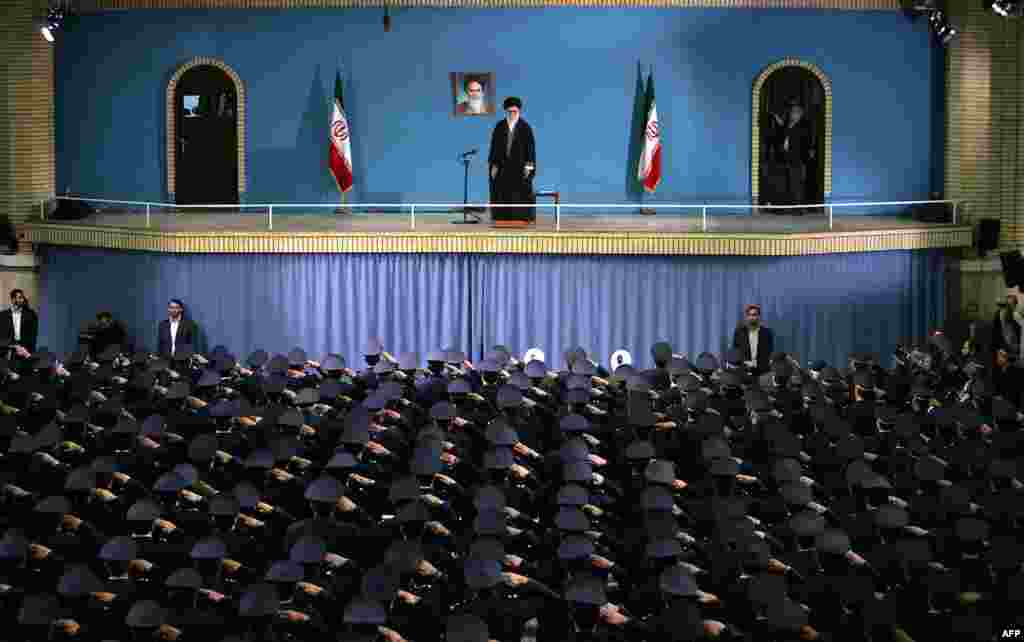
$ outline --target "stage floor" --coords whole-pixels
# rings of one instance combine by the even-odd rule
[[[153,210],[148,222],[145,213],[101,211],[76,221],[44,221],[25,225],[25,239],[33,243],[166,252],[334,252],[453,252],[490,253],[605,254],[791,255],[959,247],[969,246],[973,240],[971,227],[937,223],[928,223],[901,216],[851,215],[834,218],[833,230],[829,230],[827,214],[790,215],[734,213],[709,214],[707,231],[703,230],[700,215],[677,215],[660,212],[654,215],[598,213],[562,216],[559,230],[553,214],[538,213],[538,222],[523,228],[496,228],[485,214],[479,224],[455,224],[463,215],[449,212],[417,212],[414,228],[409,214],[363,212],[317,213],[288,210],[273,213],[272,230],[267,212],[190,211],[174,213]]]
[[[273,232],[282,234],[331,233],[391,234],[408,232],[477,234],[506,233],[510,230],[495,228],[486,214],[479,224],[465,225],[452,223],[463,219],[461,214],[429,212],[417,213],[414,230],[408,213],[304,213],[286,210],[275,212],[273,218]],[[100,212],[74,222],[79,225],[136,229],[170,233],[195,232],[268,232],[268,213],[250,211],[245,213],[212,211],[176,213],[155,212],[147,229],[145,214]],[[628,232],[703,233],[701,216],[660,213],[654,215],[612,214],[561,215],[561,232],[614,233]],[[789,234],[828,233],[828,216],[823,214],[789,215],[709,214],[707,232],[721,234]],[[939,226],[944,224],[924,223],[909,217],[854,215],[834,218],[833,233],[891,230]],[[556,232],[555,215],[538,213],[537,222],[513,233]]]

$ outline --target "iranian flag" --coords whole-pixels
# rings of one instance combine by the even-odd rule
[[[344,108],[340,73],[336,74],[335,95],[330,124],[330,134],[329,166],[340,191],[345,193],[351,190],[353,182],[352,165],[352,157],[350,139],[350,132]]]
[[[653,73],[648,78],[645,97],[646,111],[646,123],[644,131],[644,144],[638,167],[638,178],[643,184],[645,191],[654,193],[661,179],[661,148],[659,126],[654,94]]]

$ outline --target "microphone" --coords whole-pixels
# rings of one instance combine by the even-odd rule
[[[466,152],[461,155],[464,157],[468,157],[476,155],[478,153],[478,149],[473,149],[471,150]]]

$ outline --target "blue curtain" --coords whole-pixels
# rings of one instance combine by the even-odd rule
[[[257,347],[278,353],[299,345],[316,357],[333,350],[358,363],[365,339],[372,334],[380,336],[389,350],[422,352],[452,345],[477,357],[495,344],[505,344],[519,354],[535,345],[547,353],[549,365],[561,365],[563,351],[578,344],[604,363],[614,349],[627,348],[641,366],[650,366],[649,346],[662,339],[692,357],[705,350],[718,354],[727,347],[746,302],[762,303],[765,323],[776,331],[778,348],[798,354],[802,360],[821,358],[838,365],[854,349],[886,356],[899,341],[924,335],[944,319],[944,265],[941,250],[903,251],[778,258],[426,254],[184,255],[48,248],[42,270],[41,344],[63,353],[74,349],[76,332],[101,309],[109,309],[127,325],[141,347],[155,348],[156,323],[164,317],[168,298],[181,297],[204,330],[208,348],[221,343],[241,357]]]
[[[223,344],[241,359],[257,348],[285,353],[294,347],[304,348],[313,359],[336,351],[349,358],[360,356],[368,336],[379,335],[390,352],[423,351],[449,345],[469,351],[469,283],[470,258],[465,255],[426,254],[414,255],[384,254],[243,255],[215,254],[184,255],[49,248],[41,270],[45,307],[41,316],[41,340],[62,353],[74,349],[78,327],[90,321],[99,309],[108,309],[125,322],[137,345],[155,351],[157,323],[165,317],[169,298],[183,298],[189,314],[201,325],[208,348]]]
[[[746,303],[761,303],[765,323],[776,331],[778,349],[796,353],[803,360],[822,358],[834,364],[844,362],[850,351],[868,351],[884,356],[902,339],[922,336],[944,318],[943,260],[940,251],[867,253],[775,258],[739,257],[496,256],[480,263],[479,336],[485,349],[502,342],[518,352],[534,346],[545,351],[549,364],[561,365],[564,350],[579,345],[605,364],[614,350],[625,347],[642,366],[653,365],[648,349],[659,340],[669,341],[677,351],[694,357],[705,350],[718,354],[728,348]]]

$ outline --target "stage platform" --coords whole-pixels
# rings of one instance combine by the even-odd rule
[[[537,223],[521,229],[497,229],[486,214],[478,225],[457,225],[462,213],[417,213],[414,223],[409,214],[374,212],[309,213],[288,211],[269,217],[267,212],[186,211],[177,213],[153,212],[147,221],[145,213],[102,211],[76,221],[36,221],[22,227],[23,240],[34,244],[180,253],[455,253],[797,256],[801,255],[965,247],[974,239],[971,226],[923,222],[904,216],[860,215],[835,216],[831,231],[827,215],[815,212],[801,216],[772,214],[718,213],[708,217],[707,231],[703,231],[703,217],[659,212],[653,215],[603,213],[561,216],[557,227],[554,215],[539,213]]]

